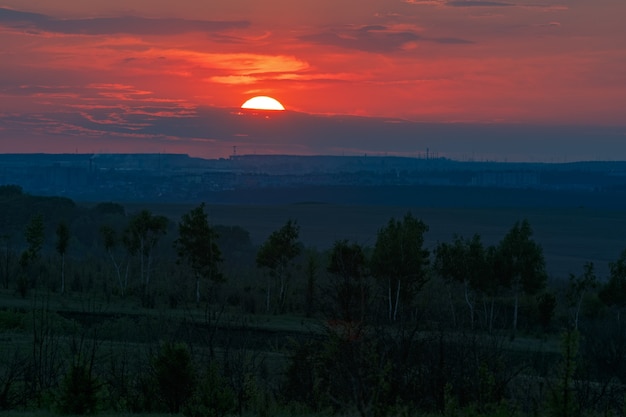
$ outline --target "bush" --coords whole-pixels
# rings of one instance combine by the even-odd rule
[[[68,372],[63,379],[61,386],[61,390],[59,400],[59,411],[63,414],[76,414],[80,415],[87,414],[93,414],[97,411],[98,399],[98,389],[96,380],[91,373],[89,367],[84,364],[75,364],[70,367]]]
[[[163,345],[153,364],[156,380],[161,396],[169,412],[174,413],[180,412],[182,406],[190,397],[193,391],[195,382],[195,374],[191,356],[185,344],[176,344],[168,343]]]
[[[11,311],[0,311],[0,330],[15,330],[23,328],[23,317],[25,314]]]
[[[183,410],[184,415],[190,417],[223,417],[235,409],[235,396],[231,387],[227,384],[225,379],[218,371],[214,365],[210,365],[196,388],[192,397]]]

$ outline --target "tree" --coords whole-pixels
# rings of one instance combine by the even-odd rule
[[[626,248],[617,260],[609,264],[609,279],[601,289],[598,295],[601,301],[608,306],[617,308],[617,317],[619,322],[621,310],[626,306]]]
[[[10,281],[11,271],[13,265],[13,261],[15,254],[12,248],[11,241],[11,235],[7,234],[2,234],[4,235],[0,235],[0,239],[2,239],[4,243],[4,252],[1,257],[2,264],[3,285],[5,289],[8,289]]]
[[[290,219],[279,229],[271,233],[267,240],[262,245],[257,253],[256,262],[257,266],[269,269],[270,276],[274,277],[278,291],[278,308],[280,312],[284,311],[286,299],[286,294],[290,275],[289,270],[289,266],[300,253],[302,248],[299,242],[299,228],[298,223]],[[270,282],[268,281],[266,296],[266,308],[269,312],[271,295]]]
[[[192,395],[184,406],[182,411],[184,416],[191,417],[224,417],[234,411],[236,405],[234,389],[229,385],[227,380],[218,370],[215,364],[211,363],[200,378]]]
[[[26,295],[29,285],[27,273],[28,267],[38,258],[44,242],[45,230],[42,215],[39,214],[32,217],[25,230],[25,237],[28,247],[22,253],[19,262],[21,269],[21,274],[18,281],[18,289],[22,296]]]
[[[25,231],[25,237],[28,247],[26,250],[27,256],[29,260],[33,260],[37,258],[43,246],[44,241],[45,229],[42,215],[39,214],[32,217]]]
[[[59,410],[61,414],[83,415],[85,414],[92,415],[96,413],[98,408],[98,382],[92,372],[92,366],[84,363],[73,363],[61,381],[59,400]]]
[[[327,269],[335,278],[331,294],[334,306],[338,311],[335,312],[336,318],[348,322],[358,321],[360,322],[364,321],[368,294],[368,288],[366,280],[367,274],[367,261],[363,249],[359,244],[355,243],[350,244],[347,240],[340,240],[335,242],[330,257]]]
[[[568,417],[576,415],[575,403],[576,395],[574,391],[574,378],[577,370],[579,358],[579,343],[580,336],[578,332],[568,329],[562,336],[561,342],[562,360],[556,378],[556,385],[548,392],[549,396],[547,407],[547,415],[551,417]]]
[[[307,257],[306,270],[307,283],[306,284],[305,303],[305,307],[306,317],[311,317],[315,310],[315,295],[316,279],[318,268],[318,262],[315,257],[314,253],[309,253]]]
[[[557,299],[555,295],[551,292],[547,292],[542,294],[537,297],[539,318],[540,323],[544,329],[544,330],[548,328],[553,317],[557,304]]]
[[[186,402],[192,395],[196,380],[195,366],[194,366],[190,352],[186,345],[178,343],[166,343],[161,348],[158,354],[153,360],[153,367],[157,385],[162,399],[170,413],[179,413],[181,409]]]
[[[584,270],[583,274],[579,276],[575,276],[574,274],[570,274],[566,297],[567,302],[572,318],[575,330],[578,330],[579,316],[583,299],[587,291],[596,287],[597,285],[597,279],[594,270],[594,266],[593,262],[588,262],[583,265]]]
[[[123,279],[121,271],[124,262],[118,260],[114,252],[119,242],[115,229],[108,225],[102,225],[100,228],[100,233],[102,237],[105,249],[111,260],[115,269],[119,289],[122,297],[124,297],[126,288],[128,283],[128,277],[129,263],[127,262]]]
[[[8,184],[10,185],[1,185],[0,188],[0,197],[15,197],[22,196],[24,195],[22,187],[18,185],[12,184]]]
[[[196,282],[196,303],[200,303],[200,283],[201,279],[207,279],[213,283],[224,282],[224,277],[219,270],[219,266],[222,261],[221,252],[216,242],[218,237],[216,232],[209,224],[207,215],[204,209],[205,204],[203,203],[182,216],[178,226],[179,230],[179,236],[174,243],[177,250],[179,263],[183,262],[187,262],[190,266],[194,274]]]
[[[65,222],[60,222],[57,227],[56,232],[57,239],[56,246],[57,253],[61,256],[61,294],[63,294],[65,290],[65,256],[69,243],[70,237],[70,233],[69,228]]]
[[[475,308],[475,293],[484,289],[485,279],[487,272],[487,265],[486,252],[479,235],[475,234],[471,240],[456,236],[453,243],[440,243],[435,250],[435,258],[433,267],[436,273],[446,281],[461,283],[464,288],[464,298],[469,310],[471,327],[474,328]]]
[[[153,251],[160,239],[167,231],[168,220],[165,216],[154,215],[148,210],[144,209],[132,217],[127,228],[126,228],[123,240],[129,252],[134,255],[138,255],[140,260],[140,276],[144,290],[144,295],[147,294],[151,276],[151,270],[153,259]]]
[[[496,245],[491,245],[486,248],[485,254],[486,266],[485,273],[481,275],[479,286],[486,297],[483,298],[484,315],[488,330],[491,334],[495,317],[495,301],[500,292],[503,288],[502,276],[504,275],[502,272],[504,265],[501,254]]]
[[[416,219],[411,213],[407,213],[402,220],[390,219],[386,227],[379,230],[371,259],[371,271],[374,277],[383,285],[387,287],[388,309],[389,319],[395,322],[401,302],[408,305],[427,280],[426,266],[429,262],[429,251],[423,248],[424,240],[423,234],[428,230],[428,226],[420,220]]]
[[[535,294],[544,288],[547,278],[545,267],[545,262],[542,249],[532,238],[533,231],[527,219],[520,222],[516,222],[512,229],[504,236],[498,247],[498,254],[500,263],[499,270],[503,284],[513,291],[514,303],[513,330],[517,331],[519,297],[522,293],[531,295]]]

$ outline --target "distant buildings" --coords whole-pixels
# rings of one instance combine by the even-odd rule
[[[580,191],[585,192],[609,192],[621,194],[626,192],[626,162],[585,162],[561,164],[526,163],[462,162],[439,158],[415,158],[372,156],[302,156],[280,155],[234,155],[228,159],[199,159],[180,154],[2,154],[0,158],[0,184],[16,184],[22,186],[25,192],[33,194],[66,196],[79,201],[185,201],[228,202],[228,193],[265,189],[295,189],[329,187],[445,187]]]

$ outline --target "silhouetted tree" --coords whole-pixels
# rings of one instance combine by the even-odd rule
[[[416,219],[411,213],[407,213],[402,220],[390,219],[386,227],[379,230],[371,259],[371,272],[381,285],[387,288],[388,314],[390,320],[396,320],[401,302],[408,305],[427,280],[426,266],[429,262],[429,251],[423,247],[424,241],[424,233],[428,230],[428,226],[420,220]]]
[[[516,222],[512,229],[504,237],[498,247],[498,253],[500,264],[499,270],[503,284],[513,292],[514,300],[513,331],[517,331],[519,297],[522,293],[531,295],[535,294],[544,288],[547,278],[545,267],[545,262],[542,249],[532,238],[533,233],[530,224],[526,219],[521,222]]]
[[[61,294],[63,294],[65,290],[65,255],[69,244],[70,236],[70,232],[69,228],[65,222],[62,222],[58,224],[56,231],[57,240],[56,243],[56,248],[57,252],[61,257]]]
[[[200,279],[208,279],[211,283],[224,282],[224,277],[219,270],[219,266],[222,261],[221,252],[216,242],[218,237],[216,232],[209,224],[207,215],[204,209],[205,206],[203,202],[202,204],[183,215],[178,227],[179,229],[179,236],[174,243],[178,254],[178,262],[187,262],[190,266],[194,274],[196,283],[196,303],[200,303]]]
[[[211,363],[201,377],[195,388],[193,393],[183,408],[183,415],[189,417],[224,417],[234,411],[236,407],[235,394],[233,388],[229,385],[227,380],[218,370],[217,366],[213,363]]]
[[[551,292],[547,292],[538,296],[537,299],[538,303],[539,321],[542,326],[544,330],[548,328],[553,317],[557,304],[557,300],[555,295]]]
[[[5,289],[9,288],[11,272],[13,265],[15,254],[11,244],[11,236],[8,234],[4,234],[0,236],[4,243],[4,248],[2,256],[2,263],[3,285]]]
[[[464,298],[469,310],[471,327],[474,327],[476,292],[484,290],[483,285],[486,283],[484,278],[487,273],[487,262],[485,249],[481,241],[480,236],[476,234],[471,240],[456,236],[453,243],[440,243],[435,250],[435,258],[433,267],[436,273],[446,281],[461,283],[464,288]]]
[[[18,280],[18,289],[22,296],[25,296],[28,290],[29,284],[28,269],[34,261],[38,259],[41,250],[43,246],[45,235],[45,229],[42,215],[39,214],[32,217],[25,230],[25,237],[28,247],[22,253],[20,257],[21,274]]]
[[[605,283],[598,294],[601,301],[606,305],[617,309],[617,316],[619,322],[621,310],[626,306],[626,248],[617,260],[609,264],[610,273],[608,282]]]
[[[12,184],[8,185],[1,185],[0,188],[0,197],[16,197],[24,195],[22,187],[18,185]]]
[[[42,215],[39,214],[32,217],[29,223],[26,228],[25,233],[25,238],[28,245],[26,252],[29,259],[32,260],[37,258],[43,246],[45,234],[45,229]]]
[[[186,345],[182,344],[165,343],[161,348],[159,353],[153,360],[153,367],[157,385],[159,389],[160,395],[170,413],[178,413],[187,400],[192,396],[196,380],[196,374],[191,355]]]
[[[366,281],[367,277],[367,261],[362,247],[356,243],[349,244],[347,240],[340,240],[335,242],[330,257],[329,264],[327,270],[335,277],[330,295],[333,300],[333,304],[337,310],[334,317],[347,322],[364,321],[369,289]]]
[[[594,270],[594,266],[593,262],[588,262],[584,264],[584,271],[582,275],[576,277],[574,274],[570,274],[566,295],[567,304],[571,314],[574,327],[575,330],[578,330],[579,318],[582,303],[585,295],[589,290],[594,289],[597,285],[597,279]]]
[[[168,221],[166,217],[158,215],[154,215],[148,210],[142,210],[131,218],[124,235],[124,242],[129,252],[134,255],[138,255],[140,260],[140,275],[145,295],[147,294],[150,282],[153,257],[153,250],[162,236],[166,233]]]
[[[124,261],[118,260],[115,253],[116,246],[120,243],[114,228],[108,225],[102,225],[100,228],[100,233],[103,240],[104,247],[112,262],[115,270],[121,296],[124,297],[128,282],[128,276],[129,264],[127,261],[123,278],[121,270],[122,269]]]
[[[267,240],[262,245],[257,253],[256,261],[257,266],[269,269],[270,274],[276,281],[278,289],[278,306],[280,313],[284,310],[290,273],[288,269],[293,260],[300,254],[302,248],[299,239],[299,228],[298,223],[292,220],[288,220],[281,228],[271,233]],[[266,295],[266,308],[269,312],[270,306],[271,291],[269,280]]]
[[[306,282],[305,305],[305,313],[307,317],[311,317],[315,310],[315,294],[316,280],[318,268],[318,262],[315,257],[313,253],[309,253],[307,258],[306,269],[307,284]]]

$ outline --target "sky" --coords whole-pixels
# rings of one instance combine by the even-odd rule
[[[626,159],[626,1],[620,0],[322,0],[307,2],[288,0],[89,0],[0,0],[0,152],[96,153],[101,152],[175,152],[210,158],[249,153],[330,154],[382,154],[419,155],[428,152],[457,159],[552,161]],[[238,107],[256,94],[274,97],[288,109],[285,113],[241,112]]]

